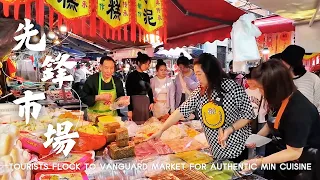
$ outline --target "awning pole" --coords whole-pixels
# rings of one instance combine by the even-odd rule
[[[167,38],[168,41],[181,38],[192,35],[201,33],[206,32],[213,30],[221,29],[227,27],[231,26],[229,25],[220,25],[218,26],[212,27],[200,30],[187,33],[176,36],[170,37]]]
[[[318,0],[317,3],[317,8],[313,16],[310,21],[309,26],[310,28],[312,26],[319,11],[320,7],[320,0]]]
[[[228,21],[216,18],[209,17],[205,15],[195,13],[191,12],[190,12],[183,7],[178,1],[179,0],[171,0],[171,1],[184,15],[198,18],[220,23],[230,25],[234,24],[233,23],[232,21]]]

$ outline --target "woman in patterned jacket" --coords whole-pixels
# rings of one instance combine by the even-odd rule
[[[194,62],[194,70],[200,85],[196,90],[192,92],[190,96],[168,119],[164,124],[160,131],[151,136],[150,139],[159,139],[164,131],[184,117],[184,118],[188,118],[191,113],[198,112],[200,119],[203,128],[208,142],[210,146],[211,152],[214,158],[219,160],[229,159],[235,162],[240,162],[247,157],[247,149],[245,152],[245,142],[251,133],[251,130],[248,123],[255,118],[252,106],[246,93],[242,87],[228,77],[223,70],[217,58],[210,54],[205,53],[200,56],[198,60]]]

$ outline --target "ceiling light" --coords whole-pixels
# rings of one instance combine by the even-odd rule
[[[40,39],[39,38],[38,36],[33,36],[31,39],[33,43],[38,43]]]
[[[48,34],[48,38],[53,40],[54,38],[55,40],[56,35],[53,31],[49,31]]]
[[[66,33],[68,29],[67,28],[65,25],[61,25],[60,27],[60,31],[63,33]]]

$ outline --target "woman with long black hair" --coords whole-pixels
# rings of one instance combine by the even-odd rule
[[[160,131],[151,136],[151,139],[156,139],[160,138],[162,133],[181,119],[189,117],[191,113],[198,112],[200,119],[202,125],[213,156],[216,159],[230,159],[235,162],[239,162],[247,158],[248,152],[245,151],[245,142],[251,132],[249,125],[248,125],[255,117],[252,106],[246,93],[242,87],[228,77],[221,67],[220,63],[217,58],[210,54],[204,52],[194,63],[194,70],[200,85],[197,89],[193,91],[189,97],[168,119],[164,124]]]
[[[311,163],[311,169],[297,173],[299,171],[283,171],[285,166],[286,170],[290,170],[290,166],[282,165],[275,172],[265,171],[267,179],[286,179],[290,180],[297,179],[313,180],[320,179],[319,175],[320,155],[319,151],[320,147],[320,119],[317,109],[297,88],[294,84],[290,71],[286,68],[284,64],[277,60],[270,60],[256,67],[252,73],[252,79],[256,81],[256,85],[264,96],[269,106],[273,111],[274,118],[269,118],[266,125],[258,132],[259,135],[264,136],[271,135],[273,140],[272,143],[268,144],[266,150],[266,157],[262,158],[248,160],[247,163],[260,166],[264,164],[277,164],[289,162],[293,163],[297,161],[301,163]]]
[[[150,117],[154,102],[152,90],[150,84],[150,78],[148,74],[144,72],[148,70],[151,62],[151,58],[146,54],[139,52],[137,58],[136,57],[137,62],[137,66],[135,71],[131,72],[128,76],[126,81],[126,85],[127,95],[130,96],[130,104],[128,108],[128,120],[132,120],[138,124],[143,124]]]

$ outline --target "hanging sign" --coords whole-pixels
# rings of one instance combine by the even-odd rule
[[[291,44],[292,36],[292,32],[280,32],[282,33],[277,33],[278,36],[277,41],[277,52],[279,53],[283,51],[284,49],[285,51],[285,48]]]
[[[142,27],[142,29],[148,33],[151,33],[163,27],[165,23],[164,21],[165,19],[163,10],[164,5],[163,0],[136,0],[136,12],[137,12],[136,16],[136,20],[138,24]]]
[[[59,13],[65,17],[65,18],[70,19],[77,18],[90,15],[90,0],[46,0],[46,3],[52,7],[57,13]]]
[[[97,11],[97,15],[103,20],[112,28],[118,28],[129,23],[130,21],[130,5],[129,0],[98,0]]]

